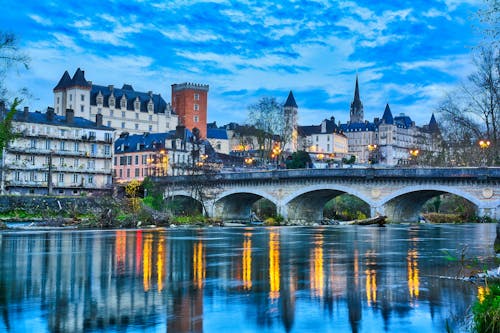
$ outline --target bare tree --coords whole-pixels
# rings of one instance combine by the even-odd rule
[[[250,105],[248,108],[248,120],[249,124],[254,126],[257,130],[256,132],[261,152],[261,158],[269,157],[274,143],[279,136],[278,142],[282,151],[284,146],[291,140],[293,127],[287,126],[283,106],[276,101],[276,98],[272,97],[263,97],[255,104]]]
[[[19,49],[17,37],[12,33],[0,31],[0,100],[6,101],[8,95],[8,91],[7,87],[5,83],[7,76],[8,72],[13,69],[18,69],[18,66],[25,67],[23,68],[28,69],[30,60],[28,56]],[[21,94],[26,95],[27,93],[27,89],[22,89]]]

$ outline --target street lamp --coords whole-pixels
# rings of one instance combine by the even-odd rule
[[[375,163],[374,153],[377,149],[379,147],[375,144],[369,144],[368,147],[369,154],[368,159],[369,164],[371,164]]]
[[[489,140],[480,140],[479,143],[479,145],[483,155],[483,164],[486,165],[487,163],[487,157],[486,150],[490,147],[491,143]]]
[[[420,152],[419,149],[411,149],[410,148],[409,153],[411,157],[410,158],[416,166],[417,164],[417,158]]]
[[[281,147],[280,149],[279,143],[275,143],[273,148],[272,151],[271,157],[276,159],[276,167],[278,167],[279,160],[279,156],[281,152]]]

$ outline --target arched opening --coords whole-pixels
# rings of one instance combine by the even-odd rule
[[[445,194],[438,195],[426,201],[423,206],[420,213],[428,221],[437,223],[442,222],[471,222],[475,220],[477,216],[477,206],[465,198],[449,193],[443,193]]]
[[[276,215],[276,205],[269,200],[257,194],[253,193],[244,192],[242,193],[234,193],[224,196],[214,203],[214,215],[221,218],[225,221],[233,221],[245,223],[250,222],[252,212],[257,214],[258,219],[263,219],[267,217],[271,214]]]
[[[439,212],[434,222],[459,222],[471,219],[477,214],[477,206],[473,203],[465,198],[444,191],[434,190],[420,190],[401,194],[387,201],[384,205],[384,209],[385,213],[392,222],[415,222],[422,221],[425,214],[435,211],[442,212],[446,212],[448,220],[439,220]],[[443,206],[443,199],[445,203]],[[443,218],[445,215],[441,215]]]
[[[355,196],[345,193],[344,193],[328,201],[325,205],[323,209],[323,217],[324,219],[345,221],[350,220],[360,219],[364,219],[370,216],[370,207],[367,203]]]
[[[203,209],[201,203],[193,198],[188,196],[179,195],[175,196],[170,196],[165,199],[165,203],[166,209],[170,211],[174,216],[194,216],[198,215],[203,214]]]
[[[368,217],[370,212],[369,205],[360,199],[343,191],[331,189],[319,189],[315,190],[309,191],[299,195],[288,202],[288,220],[293,222],[310,223],[315,223],[323,221],[326,218],[331,218],[337,213],[333,211],[336,209],[332,208],[336,202],[342,203],[351,201],[352,203],[357,202],[355,207],[363,207],[362,210]],[[348,209],[343,209],[349,212],[348,217],[355,214],[352,208]],[[337,196],[341,198],[336,201]]]

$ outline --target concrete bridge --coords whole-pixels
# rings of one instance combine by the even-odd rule
[[[500,220],[500,168],[368,168],[360,169],[350,168],[348,169],[310,169],[280,170],[256,172],[221,173],[209,175],[166,177],[158,177],[153,180],[163,188],[165,198],[181,196],[191,197],[201,203],[204,211],[208,216],[226,219],[238,219],[247,220],[251,213],[251,207],[258,199],[265,198],[275,204],[277,212],[290,222],[314,222],[323,219],[323,208],[328,201],[342,194],[350,194],[362,200],[370,206],[371,216],[386,215],[391,221],[406,222],[414,222],[418,220],[418,216],[424,203],[431,198],[447,192],[466,199],[476,206],[478,216],[488,216]]]

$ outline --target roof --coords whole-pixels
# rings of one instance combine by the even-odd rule
[[[390,109],[389,104],[386,104],[386,109],[385,107],[384,113],[382,117],[382,119],[385,123],[386,124],[394,124],[394,121],[391,110]]]
[[[134,152],[143,151],[156,151],[165,148],[165,143],[167,139],[173,139],[175,136],[175,131],[172,131],[164,133],[148,133],[133,135],[126,135],[122,136],[116,140],[114,144],[114,148],[115,154]]]
[[[377,127],[378,126],[374,123],[370,122],[361,122],[357,123],[352,123],[342,124],[340,125],[340,129],[344,132],[350,132],[371,131],[375,131]]]
[[[69,74],[66,70],[56,86],[53,90],[54,91],[65,89],[78,86],[78,87],[87,88],[91,88],[91,83],[86,80],[85,78],[84,71],[83,71],[79,68],[78,68],[73,76],[73,78],[70,78]]]
[[[298,126],[298,131],[299,135],[304,136],[309,136],[315,134],[333,134],[331,133],[343,134],[341,129],[335,122],[333,117],[330,119],[324,119],[320,125],[300,126]],[[323,124],[325,125],[324,130],[323,132]]]
[[[44,124],[54,126],[60,126],[80,128],[91,129],[103,130],[107,130],[114,131],[114,128],[102,125],[100,126],[96,126],[96,123],[87,119],[80,117],[75,116],[70,124],[66,121],[66,117],[54,114],[52,116],[52,120],[48,120],[47,113],[42,113],[38,111],[25,113],[24,111],[17,111],[12,121],[30,123]]]
[[[284,107],[291,107],[298,108],[298,107],[294,98],[292,91],[290,91],[286,101],[284,105]]]
[[[112,86],[93,85],[90,93],[90,103],[93,107],[97,105],[97,97],[100,92],[103,97],[103,107],[110,107],[109,103],[111,95],[115,97],[114,106],[116,109],[120,109],[121,104],[119,103],[124,95],[127,101],[126,106],[126,110],[135,110],[134,105],[136,98],[139,98],[140,104],[140,112],[148,112],[147,106],[150,100],[153,102],[153,113],[165,113],[169,106],[160,94],[156,94],[143,92],[140,92],[133,90],[132,86],[125,84],[121,89],[115,88]]]
[[[413,123],[412,119],[408,116],[403,115],[401,116],[394,117],[394,123],[397,127],[406,128],[410,128],[413,124]]]
[[[207,128],[207,139],[214,139],[227,140],[228,138],[226,129],[212,128]]]

